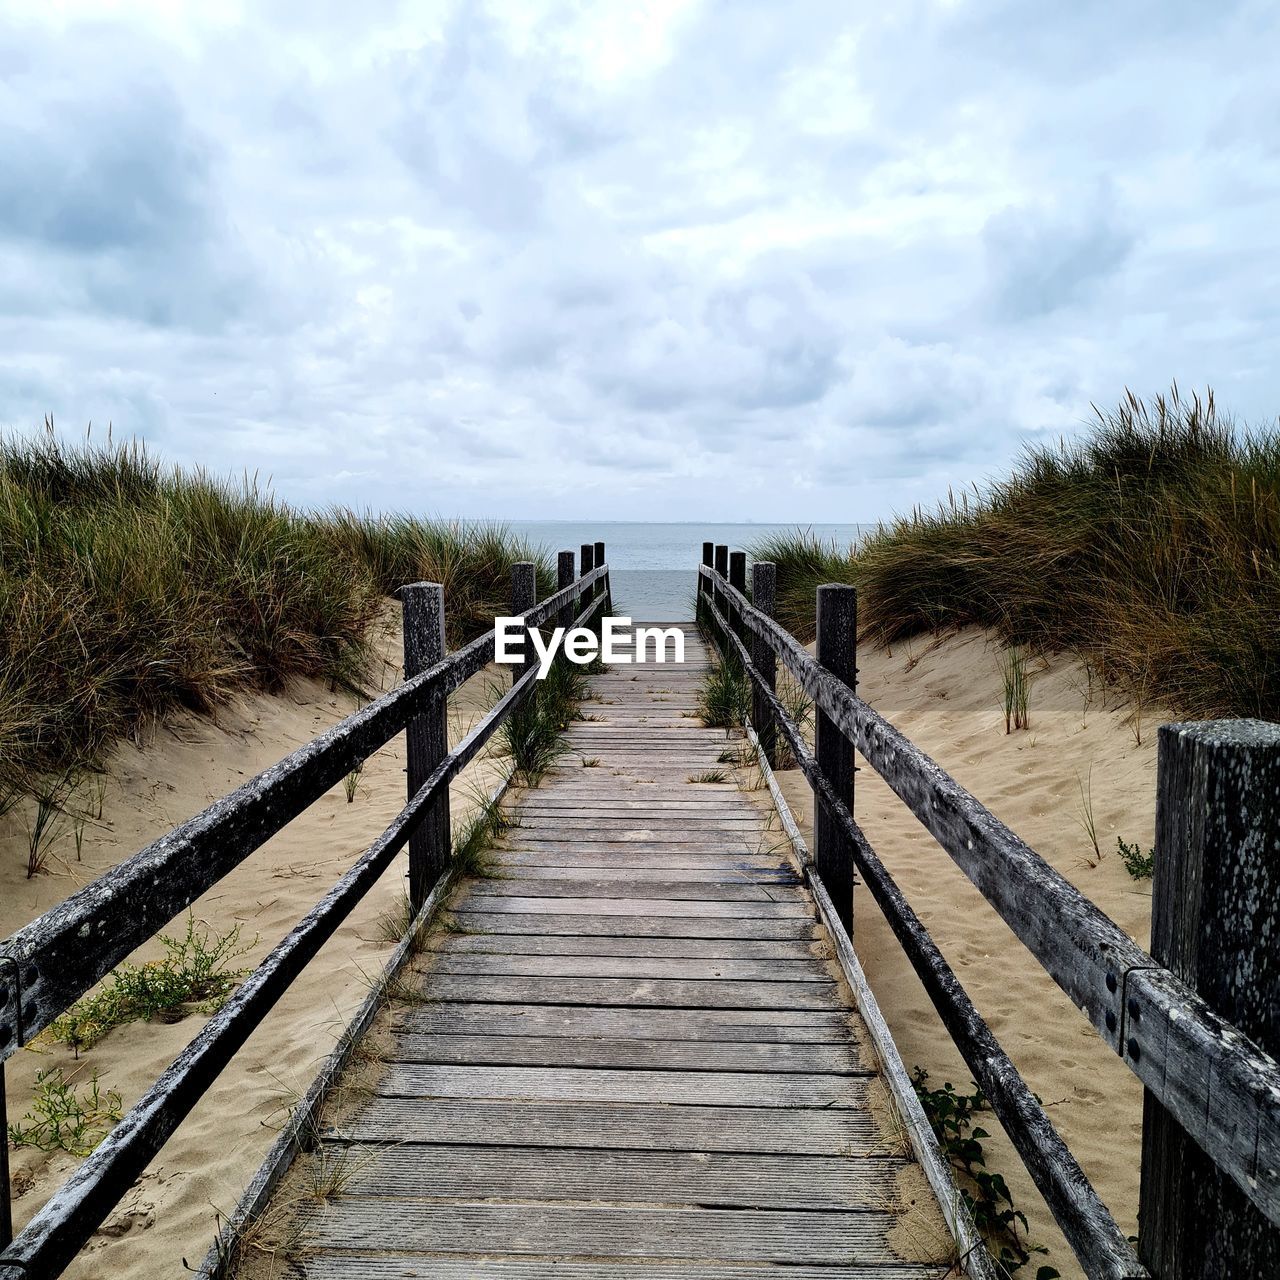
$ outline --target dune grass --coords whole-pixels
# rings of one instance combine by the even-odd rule
[[[236,484],[162,465],[138,442],[65,443],[49,427],[39,437],[0,439],[0,792],[7,799],[37,790],[43,777],[91,769],[107,745],[177,707],[207,713],[240,688],[279,689],[291,678],[307,676],[357,688],[368,657],[367,637],[386,595],[407,581],[430,580],[445,584],[448,638],[453,646],[477,634],[507,607],[512,563],[536,559],[543,594],[555,583],[545,557],[503,528],[329,511],[318,515],[293,509],[251,478]]]
[[[920,510],[877,529],[846,550],[823,545],[805,534],[770,539],[752,549],[755,556],[778,563],[779,619],[803,640],[813,638],[813,588],[824,580],[857,584],[861,635],[881,645],[973,624],[994,629],[1006,644],[1078,653],[1120,695],[1140,705],[1154,697],[1176,714],[1191,716],[1251,715],[1280,720],[1280,433],[1239,428],[1216,408],[1213,395],[1185,397],[1176,389],[1147,403],[1131,395],[1113,412],[1097,412],[1092,428],[1076,441],[1029,448],[1010,476],[928,512]]]

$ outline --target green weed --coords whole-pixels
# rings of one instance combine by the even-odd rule
[[[37,1072],[35,1095],[31,1109],[20,1121],[8,1125],[8,1140],[15,1147],[33,1147],[46,1152],[62,1150],[78,1157],[87,1157],[122,1117],[122,1097],[117,1090],[102,1090],[97,1072],[78,1092],[73,1080],[65,1080],[61,1066]]]

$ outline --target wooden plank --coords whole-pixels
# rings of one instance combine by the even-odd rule
[[[506,933],[596,935],[641,937],[645,936],[785,940],[811,940],[818,935],[813,920],[793,918],[764,919],[737,917],[687,916],[625,916],[552,913],[521,913],[471,909],[464,904],[454,909],[455,918],[463,930],[485,934]]]
[[[795,960],[757,960],[677,958],[663,957],[500,954],[449,950],[438,953],[431,967],[431,974],[475,974],[505,976],[543,976],[561,978],[656,978],[736,981],[832,983],[833,976],[822,963],[811,957]]]
[[[695,1073],[715,1070],[733,1072],[763,1071],[832,1074],[870,1074],[851,1043],[834,1044],[793,1044],[752,1041],[733,1042],[684,1040],[630,1039],[558,1035],[530,1037],[494,1035],[458,1036],[401,1032],[393,1049],[398,1061],[437,1064],[659,1070]]]
[[[373,1096],[357,1116],[330,1136],[358,1142],[462,1143],[489,1146],[536,1146],[773,1154],[902,1154],[901,1146],[888,1141],[869,1112],[850,1108],[781,1108],[509,1101],[489,1099],[429,1099]]]
[[[839,997],[834,984],[776,981],[767,982],[666,979],[516,977],[454,974],[430,974],[425,982],[428,998],[458,1001],[491,1001],[496,1003],[601,1004],[636,1006],[784,1009],[820,1009],[837,1006]]]
[[[788,883],[779,877],[768,883],[740,875],[713,880],[681,879],[676,872],[661,880],[619,875],[596,878],[584,871],[580,875],[569,878],[526,877],[512,873],[479,881],[469,891],[468,900],[500,898],[636,899],[686,903],[788,903],[797,907],[797,913],[808,913],[807,905],[794,882]]]
[[[885,1211],[825,1212],[694,1209],[637,1209],[590,1206],[440,1204],[404,1199],[389,1203],[382,1198],[342,1196],[302,1212],[309,1239],[318,1247],[373,1250],[384,1248],[389,1238],[407,1239],[438,1253],[486,1253],[499,1241],[507,1254],[743,1261],[827,1265],[898,1260],[887,1239],[895,1215]]]
[[[302,1280],[416,1280],[547,1280],[547,1261],[492,1257],[453,1258],[404,1255],[331,1253],[308,1254],[294,1263]],[[646,1262],[636,1263],[597,1261],[577,1262],[556,1257],[553,1268],[555,1280],[691,1280],[688,1266]],[[788,1267],[784,1280],[940,1280],[955,1275],[948,1264],[897,1264],[888,1265],[821,1267]],[[751,1264],[710,1263],[700,1259],[697,1270],[697,1280],[762,1280],[761,1267]]]
[[[816,942],[721,938],[614,937],[506,934],[451,934],[435,935],[430,943],[431,949],[448,952],[475,952],[495,954],[586,956],[683,957],[694,959],[795,960],[826,957],[822,944]]]
[[[811,908],[803,901],[739,902],[651,898],[553,897],[481,895],[470,885],[459,905],[487,913],[536,915],[542,914],[608,916],[746,918],[756,922],[778,919],[812,919]]]
[[[499,1005],[476,1002],[439,1002],[406,1012],[398,1025],[408,1034],[617,1038],[732,1043],[842,1044],[855,1035],[855,1020],[843,1009],[817,1011],[693,1008],[665,1009],[578,1005]]]
[[[907,1162],[893,1157],[798,1156],[583,1150],[534,1147],[404,1146],[383,1150],[358,1163],[343,1193],[357,1196],[538,1201],[598,1201],[742,1208],[849,1210],[873,1206],[888,1211],[902,1208],[894,1181]],[[423,1169],[430,1168],[430,1183],[424,1186]]]
[[[839,1074],[559,1068],[409,1063],[391,1063],[373,1088],[378,1095],[423,1098],[489,1098],[513,1100],[607,1102],[762,1107],[866,1108],[869,1100],[864,1078]]]
[[[634,879],[663,880],[677,873],[680,880],[716,884],[743,880],[767,883],[799,884],[798,878],[790,867],[775,859],[672,853],[663,854],[637,853],[627,850],[615,855],[599,855],[498,850],[494,859],[498,868],[526,879],[561,879],[567,874],[582,874],[594,879]]]

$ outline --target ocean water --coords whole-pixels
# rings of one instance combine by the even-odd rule
[[[794,525],[756,524],[525,521],[508,523],[510,527],[550,553],[566,549],[577,551],[584,542],[605,541],[616,613],[628,613],[636,619],[678,621],[692,619],[697,570],[704,540],[750,552],[755,541],[774,533],[794,532],[801,528],[819,538],[844,548],[855,540],[862,526],[855,524]]]

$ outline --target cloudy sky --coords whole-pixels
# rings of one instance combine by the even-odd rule
[[[1074,0],[1070,3],[765,0],[454,4],[331,1],[175,4],[43,1],[0,9],[0,424],[29,431],[49,412],[69,434],[106,426],[144,437],[173,461],[261,471],[289,498],[474,516],[866,521],[1002,470],[1028,438],[1079,430],[1092,402],[1207,382],[1242,419],[1266,423],[1280,410],[1280,8],[1271,0]]]

